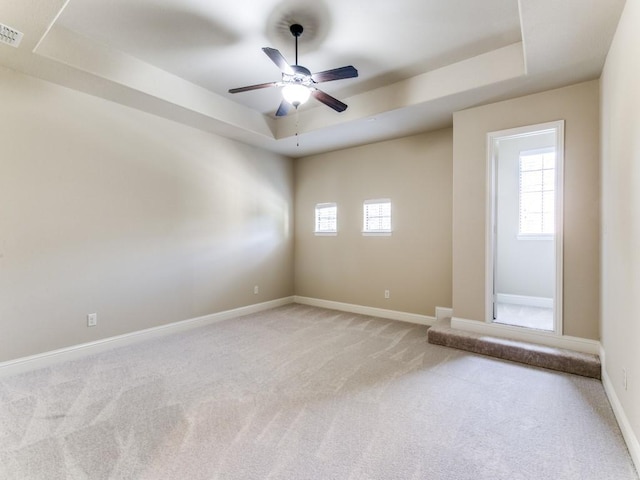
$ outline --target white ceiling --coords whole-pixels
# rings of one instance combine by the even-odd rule
[[[293,157],[449,126],[455,110],[598,78],[625,0],[313,0],[235,0],[231,3],[208,0],[3,0],[0,4],[0,22],[25,33],[19,49],[0,44],[0,64],[84,92]],[[287,27],[292,23],[300,23],[306,28],[299,42],[299,63],[314,72],[354,64],[360,77],[321,84],[323,90],[349,104],[349,110],[339,114],[312,99],[295,113],[277,119],[272,115],[280,102],[279,88],[265,89],[231,95],[228,88],[280,80],[280,72],[260,48],[267,46],[277,48],[294,64],[294,40]]]

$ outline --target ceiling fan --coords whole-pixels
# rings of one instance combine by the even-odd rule
[[[295,38],[295,65],[289,65],[285,58],[277,49],[266,47],[262,49],[265,53],[282,72],[282,80],[278,82],[272,82],[231,89],[228,92],[233,94],[253,90],[271,87],[282,87],[283,99],[276,113],[277,117],[287,115],[292,105],[296,108],[307,101],[310,96],[338,112],[343,112],[348,106],[339,100],[318,89],[315,85],[319,83],[355,77],[359,76],[357,70],[352,66],[347,66],[315,73],[311,73],[308,69],[298,64],[298,38],[302,35],[303,27],[298,24],[292,24],[289,31]]]

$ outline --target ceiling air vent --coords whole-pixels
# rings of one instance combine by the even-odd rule
[[[2,24],[0,24],[0,43],[7,44],[17,48],[22,40],[23,33]]]

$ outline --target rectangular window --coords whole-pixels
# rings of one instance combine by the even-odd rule
[[[315,210],[315,235],[337,235],[337,207],[336,203],[321,203],[316,205]]]
[[[554,150],[540,150],[531,152],[521,152],[519,160],[519,237],[529,237],[552,236],[555,231],[555,173],[556,155]]]
[[[365,200],[363,207],[363,235],[390,235],[392,230],[391,227],[391,203],[390,199],[377,199],[373,200]]]

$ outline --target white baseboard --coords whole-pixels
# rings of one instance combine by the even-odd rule
[[[39,368],[44,368],[53,364],[78,358],[157,337],[188,330],[198,327],[242,316],[293,303],[295,297],[291,296],[207,315],[150,328],[112,337],[59,349],[0,363],[0,376],[12,375]]]
[[[600,342],[593,340],[576,337],[561,335],[557,335],[552,332],[539,331],[518,327],[465,319],[456,317],[452,317],[451,327],[460,330],[509,339],[526,342],[534,343],[557,348],[561,348],[590,354],[599,355],[600,351]]]
[[[604,349],[602,347],[600,351],[600,356],[602,368],[602,383],[623,436],[637,471],[640,472],[640,443],[632,428],[607,372],[606,367],[606,357]]]
[[[506,294],[496,293],[496,302],[498,303],[518,305],[535,307],[544,308],[553,308],[553,298],[538,297],[530,296]]]
[[[436,319],[431,316],[378,308],[326,300],[299,296],[294,296],[294,302],[296,303],[324,308],[371,316],[423,325],[431,326],[435,323]]]

